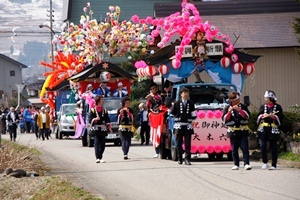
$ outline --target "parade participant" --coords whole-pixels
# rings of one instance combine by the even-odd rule
[[[97,90],[96,89],[96,94],[99,95],[106,97],[110,97],[111,95],[110,89],[108,88],[106,83],[104,81],[103,84],[102,82]]]
[[[122,98],[123,97],[128,96],[128,92],[126,88],[123,87],[123,83],[122,82],[118,82],[117,86],[119,87],[115,90],[114,89],[113,95],[114,97],[118,97]]]
[[[112,129],[110,122],[110,121],[107,110],[103,107],[104,105],[104,100],[103,96],[96,96],[95,99],[95,107],[90,109],[89,120],[91,127],[97,128],[97,130],[94,136],[94,146],[96,159],[96,163],[103,163],[107,162],[103,159],[103,155],[105,148],[105,137],[107,136],[107,132],[110,131],[111,134],[113,132]]]
[[[159,111],[159,107],[162,103],[162,98],[158,93],[158,85],[154,83],[150,88],[150,93],[145,97],[147,100],[147,107],[148,107],[150,111],[154,112],[158,112]]]
[[[10,111],[7,115],[7,119],[6,123],[8,127],[8,130],[10,134],[10,141],[14,141],[14,142],[16,141],[17,133],[17,128],[19,121],[19,116],[17,112],[16,112],[14,107],[12,107],[11,106]]]
[[[191,135],[195,133],[194,132],[192,124],[192,120],[196,118],[195,104],[189,99],[190,90],[186,88],[182,88],[180,92],[181,96],[181,99],[175,102],[171,111],[171,117],[173,117],[175,122],[174,127],[174,132],[177,144],[178,159],[178,163],[181,164],[183,163],[182,155],[183,153],[182,142],[183,144],[183,139],[184,137],[185,149],[185,164],[187,165],[191,165],[190,161],[191,157],[191,152],[190,154],[191,146]]]
[[[140,111],[138,115],[139,122],[141,127],[140,130],[141,144],[142,146],[145,142],[146,141],[146,145],[149,145],[150,134],[150,130],[148,114],[148,108],[145,103],[140,103],[139,106],[138,105]],[[146,136],[146,140],[145,139]]]
[[[39,129],[39,138],[42,138],[43,142],[45,140],[45,136],[47,140],[49,140],[49,136],[50,122],[50,116],[48,112],[46,111],[45,107],[41,107],[40,112],[38,116],[37,122]]]
[[[246,105],[240,103],[240,94],[237,92],[231,92],[229,95],[230,104],[224,108],[224,110],[222,118],[225,124],[228,128],[227,132],[227,136],[230,140],[234,165],[231,169],[234,170],[239,170],[239,157],[238,150],[240,147],[243,153],[244,165],[245,170],[250,170],[253,168],[250,166],[249,159],[248,138],[250,129],[247,125],[250,113]]]
[[[282,107],[278,104],[276,103],[277,99],[274,92],[270,90],[269,90],[265,92],[264,96],[265,100],[265,104],[261,106],[259,112],[257,120],[257,122],[259,126],[257,131],[259,136],[260,142],[260,147],[262,156],[263,166],[262,164],[262,169],[266,169],[268,166],[267,161],[268,163],[267,152],[267,142],[269,142],[272,155],[272,163],[269,169],[270,170],[275,170],[277,166],[278,153],[277,150],[277,142],[280,138],[280,132],[279,127],[281,124],[283,118],[283,114]]]
[[[122,108],[118,109],[117,116],[118,116],[118,120],[120,136],[122,145],[122,149],[124,157],[124,161],[125,160],[129,159],[128,155],[129,149],[131,145],[131,139],[133,136],[132,127],[133,129],[133,111],[130,107],[129,109],[130,104],[130,100],[129,97],[125,97],[121,100]]]
[[[32,106],[30,105],[24,110],[23,115],[23,117],[25,121],[25,125],[26,133],[30,133],[31,131],[31,123],[33,118],[32,113]]]

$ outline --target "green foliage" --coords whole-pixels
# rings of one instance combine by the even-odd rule
[[[300,162],[300,156],[299,154],[295,154],[291,152],[283,152],[279,154],[279,158],[283,159],[288,160],[299,162]]]
[[[138,101],[134,100],[136,101],[132,101],[130,104],[130,108],[134,109],[133,110],[134,122],[134,126],[135,128],[139,127],[138,115],[139,111],[138,105],[142,102]]]
[[[294,20],[296,21],[292,22],[292,26],[296,35],[297,35],[298,42],[300,43],[300,18],[296,18],[295,16]],[[296,48],[296,51],[299,56],[300,56],[300,48]],[[298,3],[300,3],[300,0],[297,0]]]
[[[150,80],[144,80],[146,81],[136,82],[134,83],[131,88],[132,92],[132,96],[134,100],[144,99],[145,98],[148,93],[149,95],[150,87]]]

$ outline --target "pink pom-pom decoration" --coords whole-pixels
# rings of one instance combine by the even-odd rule
[[[133,15],[131,19],[133,21],[131,22],[138,23],[139,21],[139,17],[137,15]]]
[[[226,57],[224,57],[221,59],[221,63],[222,67],[227,68],[231,63],[231,62],[230,58]]]
[[[223,114],[220,110],[217,110],[217,112],[216,110],[214,114],[216,118],[221,118]]]
[[[216,146],[215,145],[214,150],[216,153],[221,153],[222,151],[222,150],[221,146]]]
[[[231,149],[231,146],[229,145],[225,145],[225,147],[224,145],[222,149],[224,153],[229,153]]]
[[[232,67],[232,70],[237,74],[242,72],[243,70],[243,65],[240,63],[239,62],[235,63]]]
[[[245,75],[250,75],[255,71],[254,64],[255,63],[248,63],[244,65],[244,69],[243,70]]]
[[[210,110],[206,112],[206,116],[210,119],[214,117],[214,112]]]
[[[191,147],[191,151],[189,152],[193,153],[193,154],[197,152],[197,147],[193,145]]]
[[[206,151],[206,147],[204,146],[199,146],[198,149],[199,153],[205,153]]]
[[[152,17],[149,16],[145,18],[147,19],[145,20],[147,24],[152,24],[153,20]]]
[[[205,112],[203,111],[200,111],[196,112],[197,117],[201,118],[199,119],[205,118]]]
[[[239,57],[235,54],[233,54],[231,55],[231,59],[233,62],[237,62],[238,58]]]
[[[208,154],[209,153],[210,154],[214,152],[214,147],[212,146],[208,146],[206,150]]]

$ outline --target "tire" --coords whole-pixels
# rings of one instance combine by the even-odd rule
[[[59,133],[59,139],[62,140],[63,136],[63,132],[62,131],[58,131]]]
[[[81,137],[82,141],[82,146],[85,147],[88,145],[87,140],[87,132],[85,129],[84,135]]]
[[[114,146],[121,146],[121,141],[119,140],[114,142]]]
[[[58,139],[59,139],[59,129],[57,127],[57,130],[55,132],[55,138]]]
[[[176,146],[172,146],[171,149],[171,156],[173,161],[178,161],[178,157],[177,148],[174,147]]]
[[[211,160],[215,159],[216,155],[215,153],[210,153],[212,154],[208,154],[208,158]]]
[[[223,153],[220,153],[216,154],[216,159],[221,160],[223,159],[223,155],[225,155]]]
[[[227,152],[227,157],[228,161],[233,161],[232,152],[231,150],[228,154]]]
[[[94,147],[94,140],[92,138],[92,136],[91,138],[88,134],[87,137],[87,146],[90,147]]]

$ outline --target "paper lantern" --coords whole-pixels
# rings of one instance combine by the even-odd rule
[[[254,64],[255,63],[247,63],[244,65],[244,69],[243,70],[245,75],[250,75],[255,71]]]
[[[149,66],[145,68],[145,73],[149,76],[154,76],[155,75],[157,71],[156,72],[156,67],[154,66]]]
[[[165,65],[160,65],[158,69],[159,73],[163,75],[167,74],[169,72],[169,68]]]
[[[176,62],[177,62],[175,58],[171,60],[171,66],[175,69],[179,68],[176,66]]]
[[[240,63],[239,62],[235,63],[232,67],[232,70],[237,74],[242,72],[243,70],[243,65]]]
[[[145,69],[143,68],[138,68],[136,71],[137,76],[140,76],[141,77],[145,76]]]
[[[101,71],[100,77],[99,77],[102,83],[103,82],[108,82],[111,78],[111,74],[109,72],[105,71],[103,71],[102,73]]]
[[[221,60],[221,65],[225,68],[227,68],[231,63],[231,62],[230,58],[227,57],[223,57]]]

